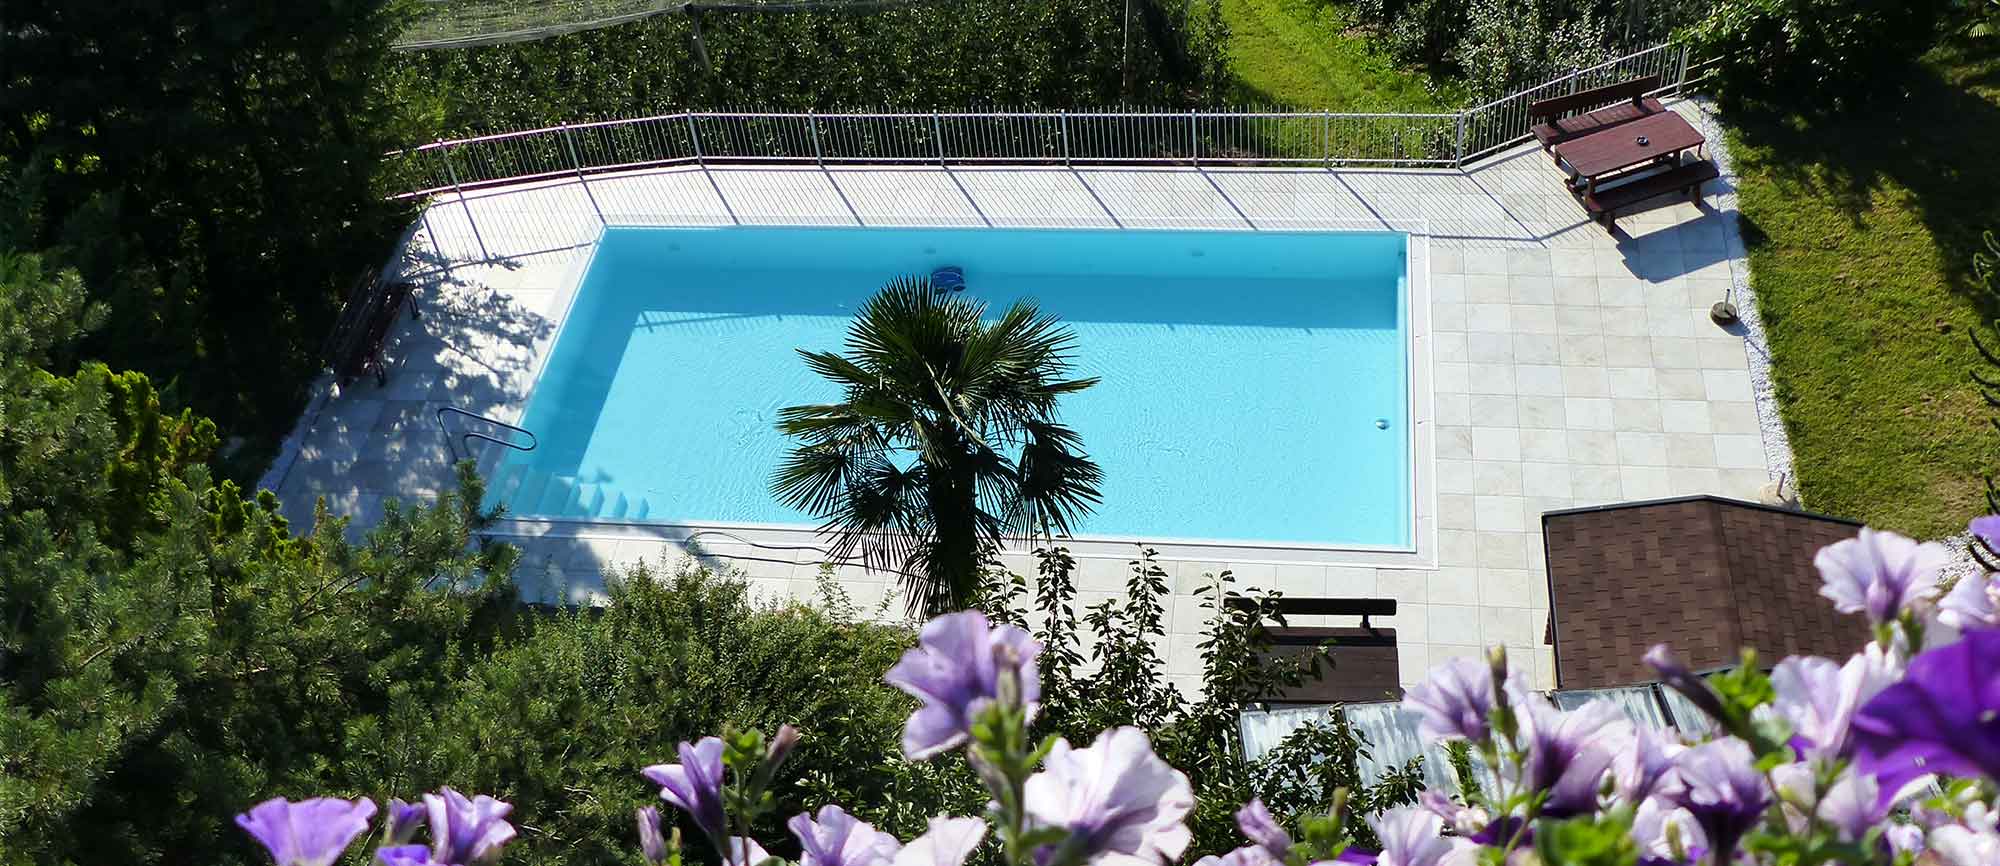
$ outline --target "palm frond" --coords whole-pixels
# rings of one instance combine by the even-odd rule
[[[848,494],[849,479],[859,460],[855,454],[840,449],[816,445],[807,445],[793,449],[775,472],[771,485],[771,492],[780,502],[820,517],[837,512],[843,497]]]
[[[1009,516],[1009,524],[1023,535],[1066,535],[1101,502],[1102,469],[1082,452],[1080,437],[1071,429],[1056,423],[1032,422],[1026,425],[1027,438],[1017,465],[1018,490],[1017,507]]]
[[[839,353],[801,350],[800,356],[811,371],[844,389],[844,402],[782,409],[777,427],[800,442],[773,479],[773,490],[781,499],[815,513],[837,557],[858,556],[869,568],[900,572],[914,608],[930,612],[969,602],[978,593],[979,551],[997,545],[1012,526],[1039,532],[1066,532],[1099,502],[1100,469],[1082,453],[1076,433],[1055,423],[1058,398],[1097,384],[1072,375],[1073,332],[1031,302],[1015,302],[990,323],[982,321],[987,307],[974,297],[939,293],[922,277],[895,279],[860,308]],[[915,457],[914,465],[898,469],[899,452]],[[1018,462],[1006,456],[1018,448]]]

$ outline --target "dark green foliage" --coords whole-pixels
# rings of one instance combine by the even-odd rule
[[[1953,0],[1720,0],[1711,13],[1688,30],[1687,37],[1700,56],[1715,59],[1713,88],[1731,107],[1766,106],[1787,112],[1819,114],[1904,94],[1921,57],[1937,43]]]
[[[1476,772],[1470,742],[1463,740],[1451,740],[1446,747],[1448,758],[1453,775],[1458,787],[1458,794],[1461,799],[1467,801],[1484,793]]]
[[[1698,18],[1714,0],[1361,0],[1356,7],[1361,19],[1377,28],[1398,60],[1464,79],[1476,101],[1496,98],[1668,39],[1677,27]]]
[[[908,629],[843,622],[806,606],[765,607],[751,603],[744,585],[687,563],[677,567],[639,566],[607,584],[610,600],[603,608],[555,612],[470,665],[449,696],[433,703],[402,707],[359,737],[379,743],[374,754],[348,769],[358,778],[374,780],[381,794],[410,797],[443,783],[512,801],[525,829],[508,854],[508,863],[611,862],[636,851],[631,812],[658,792],[638,771],[651,763],[678,763],[674,745],[721,732],[726,724],[772,732],[785,722],[797,726],[805,737],[774,783],[777,810],[755,829],[767,843],[786,839],[781,821],[819,802],[802,799],[803,792],[831,786],[873,805],[895,786],[884,760],[897,752],[901,725],[913,703],[883,683],[882,676],[913,639]],[[683,825],[689,839],[702,838],[692,824]],[[713,862],[712,851],[690,854]]]
[[[81,333],[56,322],[91,323],[75,273],[48,274],[32,258],[9,258],[0,266],[0,494],[0,757],[0,863],[237,862],[245,847],[228,822],[250,796],[373,790],[332,770],[350,750],[371,745],[352,732],[397,702],[431,703],[476,634],[490,632],[512,610],[511,551],[467,553],[478,479],[467,474],[465,493],[420,511],[392,508],[364,545],[349,544],[343,521],[323,515],[309,535],[292,535],[268,494],[249,500],[231,482],[213,483],[201,461],[216,443],[213,425],[188,413],[164,415],[145,377],[88,363],[69,377],[36,366],[71,349],[49,341]]]
[[[1018,301],[987,322],[985,303],[933,287],[927,278],[898,278],[865,302],[848,331],[847,354],[799,349],[804,365],[842,390],[838,403],[792,406],[779,411],[778,429],[796,442],[771,479],[773,495],[819,520],[832,557],[840,561],[858,554],[871,568],[899,574],[912,612],[940,613],[969,607],[985,580],[980,568],[985,552],[999,548],[1003,537],[1064,535],[1099,502],[1100,469],[1084,454],[1078,435],[1057,420],[1060,399],[1096,384],[1095,378],[1070,378],[1074,334],[1029,301]]]
[[[80,347],[85,354],[151,375],[176,404],[189,405],[247,436],[280,432],[291,423],[340,294],[364,266],[380,263],[408,213],[382,200],[374,176],[379,155],[415,135],[381,91],[380,69],[398,19],[391,0],[303,0],[283,3],[128,0],[31,0],[8,3],[0,29],[0,166],[7,202],[0,206],[0,247],[49,251],[52,261],[78,269],[95,297],[113,311],[104,328]]]
[[[464,134],[659,113],[689,108],[753,108],[830,111],[855,108],[950,109],[997,105],[1071,107],[1125,103],[1191,105],[1209,98],[1225,80],[1222,29],[1217,2],[1133,2],[1129,74],[1123,63],[1123,5],[1095,0],[936,0],[876,12],[833,10],[793,13],[702,13],[699,30],[707,64],[694,52],[694,28],[688,15],[660,15],[635,23],[536,41],[478,48],[433,50],[396,55],[411,83],[442,94],[441,134]]]
[[[1369,756],[1369,743],[1338,713],[1328,721],[1308,723],[1293,733],[1256,763],[1249,765],[1250,791],[1263,799],[1272,812],[1294,826],[1302,817],[1327,813],[1339,792],[1346,791],[1344,827],[1352,844],[1377,851],[1381,844],[1360,816],[1376,815],[1382,811],[1415,802],[1425,786],[1420,757],[1401,767],[1391,769],[1372,786],[1363,786],[1359,761]]]
[[[1590,815],[1563,821],[1544,821],[1538,829],[1534,845],[1544,866],[1632,866],[1637,863],[1640,851],[1631,834],[1630,820],[1621,811],[1612,815]]]

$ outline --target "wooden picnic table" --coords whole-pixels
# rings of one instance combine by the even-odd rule
[[[1669,111],[1653,114],[1555,145],[1553,150],[1558,162],[1577,177],[1577,191],[1584,193],[1594,191],[1598,181],[1633,167],[1670,160],[1676,162],[1683,151],[1704,146],[1705,137],[1677,113]]]

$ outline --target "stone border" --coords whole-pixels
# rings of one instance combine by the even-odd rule
[[[1732,282],[1731,300],[1737,307],[1744,338],[1752,389],[1760,426],[1768,472],[1796,494],[1795,470],[1788,435],[1775,396],[1769,347],[1753,287],[1750,282],[1750,270],[1742,237],[1736,175],[1727,142],[1725,125],[1713,100],[1706,97],[1688,97],[1687,104],[1694,109],[1690,120],[1707,139],[1707,150],[1720,171],[1725,185],[1714,196],[1715,205],[1732,223],[1727,249]]]

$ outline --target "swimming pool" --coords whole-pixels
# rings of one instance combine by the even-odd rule
[[[847,228],[635,228],[607,227],[579,284],[520,421],[541,443],[533,452],[508,452],[491,470],[491,499],[518,517],[708,525],[810,525],[813,517],[780,504],[769,493],[770,476],[791,443],[774,428],[781,407],[837,399],[837,390],[808,371],[795,349],[840,350],[854,310],[892,277],[960,266],[968,288],[996,313],[1016,298],[1032,297],[1077,333],[1076,374],[1101,377],[1101,384],[1065,399],[1060,413],[1103,469],[1103,504],[1078,529],[1079,536],[1294,544],[1405,550],[1413,547],[1407,237],[1401,233]]]

